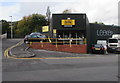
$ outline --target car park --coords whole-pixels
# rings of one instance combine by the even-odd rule
[[[93,44],[92,47],[92,53],[99,53],[106,54],[107,52],[105,51],[107,51],[105,47],[101,44]]]

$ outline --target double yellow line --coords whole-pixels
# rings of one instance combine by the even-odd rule
[[[44,58],[19,58],[14,56],[10,56],[9,53],[10,50],[22,44],[23,42],[23,40],[18,43],[10,47],[5,50],[4,55],[6,58],[19,59],[46,59]]]
[[[19,59],[73,59],[86,58],[91,58],[89,57],[50,57],[38,58],[19,58],[14,56],[10,56],[9,53],[10,50],[22,44],[23,42],[23,40],[18,43],[10,47],[5,50],[4,55],[6,58]],[[93,58],[93,57],[92,56],[92,58]]]
[[[9,55],[9,51],[14,48],[22,44],[23,42],[23,40],[18,43],[6,49],[4,53],[4,56],[8,58],[15,58],[17,57],[11,56]]]

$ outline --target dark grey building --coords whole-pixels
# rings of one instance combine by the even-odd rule
[[[89,30],[90,34],[90,38],[89,43],[90,41],[90,48],[92,44],[96,44],[97,42],[97,40],[106,40],[111,37],[112,37],[113,34],[120,34],[120,26],[109,25],[97,24],[90,23],[90,32]]]
[[[88,22],[86,14],[53,14],[52,17],[53,29],[54,30],[56,30],[56,32],[55,34],[53,30],[53,32],[53,37],[57,37],[60,36],[64,38],[67,37],[65,38],[70,37],[74,38],[78,37],[76,38],[81,37],[86,37],[86,30],[87,28],[85,27],[89,27],[86,25],[90,23]]]
[[[97,42],[97,40],[106,40],[114,34],[118,34],[119,33],[120,35],[120,28],[119,26],[109,25],[99,24],[95,24],[89,23],[88,19],[86,14],[77,14],[79,13],[75,14],[74,13],[70,14],[53,14],[52,17],[52,37],[57,38],[59,37],[64,38],[83,38],[87,40],[86,45],[87,43],[87,51],[90,52],[91,46],[92,44],[96,44]]]

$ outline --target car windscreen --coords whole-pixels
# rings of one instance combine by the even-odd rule
[[[40,35],[42,34],[38,32],[34,32],[29,35]]]
[[[32,39],[33,38],[37,38],[39,36],[35,35],[30,35]]]
[[[94,47],[102,47],[102,45],[101,44],[98,44],[94,45]]]
[[[107,41],[97,41],[97,44],[103,44],[101,45],[105,46],[107,45]]]
[[[118,40],[116,39],[109,39],[109,41],[108,39],[109,43],[118,43]]]
[[[42,35],[36,35],[40,38],[42,38],[44,36]]]

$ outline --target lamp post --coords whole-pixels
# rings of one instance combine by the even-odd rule
[[[12,22],[12,16],[8,16],[11,17],[11,40],[13,37],[13,33]]]

